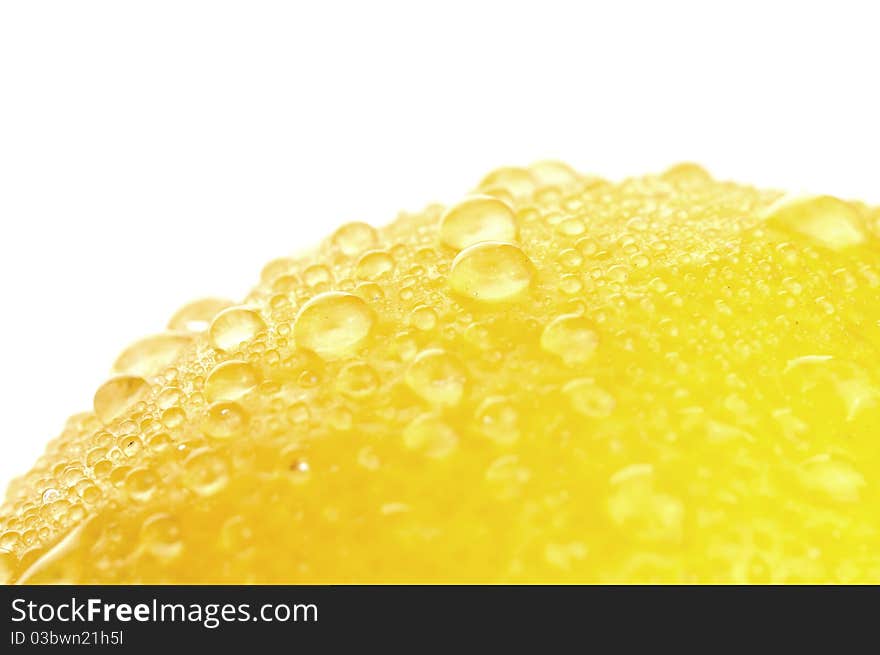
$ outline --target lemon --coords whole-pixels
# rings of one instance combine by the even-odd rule
[[[880,449],[876,448],[880,409],[880,211],[829,196],[796,198],[716,180],[694,163],[618,183],[580,174],[557,161],[494,170],[460,204],[405,215],[381,230],[358,222],[340,228],[309,256],[271,261],[253,292],[239,304],[211,298],[189,304],[171,319],[169,334],[152,336],[126,349],[110,379],[95,394],[94,411],[74,416],[29,473],[13,481],[0,514],[0,580],[25,583],[714,582],[879,582],[880,576]]]

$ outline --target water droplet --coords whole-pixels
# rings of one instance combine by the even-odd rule
[[[215,316],[221,311],[232,306],[232,301],[216,298],[206,298],[193,301],[180,308],[169,321],[168,326],[169,330],[175,330],[193,332],[201,332],[206,330]]]
[[[114,365],[114,372],[118,373],[149,377],[159,374],[174,362],[183,350],[193,342],[193,337],[191,333],[183,332],[167,332],[142,339],[129,346],[117,359]]]
[[[43,504],[49,504],[58,500],[61,496],[60,492],[54,488],[47,488],[43,493],[41,497]]]
[[[801,471],[801,479],[808,488],[838,502],[852,503],[859,500],[862,489],[866,486],[866,482],[862,474],[849,462],[829,454],[821,454],[809,459],[802,464]]]
[[[615,400],[612,395],[600,387],[591,379],[584,378],[570,381],[563,387],[563,391],[576,411],[586,416],[594,418],[601,418],[609,416],[615,408]]]
[[[566,164],[562,162],[553,160],[545,160],[533,163],[529,167],[533,177],[537,179],[540,184],[551,186],[564,187],[577,181],[579,177],[576,171]]]
[[[181,554],[183,547],[179,523],[176,518],[168,514],[161,513],[150,517],[144,524],[141,531],[141,544],[153,555],[164,560],[173,559]]]
[[[407,425],[403,433],[404,444],[409,449],[418,451],[430,458],[439,459],[449,457],[458,447],[458,435],[449,425],[434,415],[426,414],[416,418]]]
[[[501,188],[507,190],[513,197],[529,197],[537,186],[535,179],[530,171],[524,168],[516,167],[502,167],[493,171],[483,178],[478,188],[485,190],[496,188]]]
[[[544,328],[540,339],[541,347],[546,351],[560,357],[568,364],[584,364],[592,358],[598,345],[598,335],[592,321],[581,315],[570,314],[557,317]]]
[[[361,362],[352,362],[343,367],[340,371],[337,378],[337,387],[342,394],[351,398],[363,398],[372,394],[378,386],[379,382],[378,376],[374,369],[368,364]]]
[[[517,442],[520,437],[519,418],[516,408],[504,397],[489,397],[477,408],[477,417],[481,430],[486,436],[499,445],[508,446]]]
[[[698,183],[711,181],[711,175],[706,169],[696,163],[688,162],[684,162],[675,165],[666,170],[661,176],[665,180],[675,183]]]
[[[610,480],[611,489],[607,503],[609,514],[613,522],[637,539],[653,542],[680,542],[683,534],[684,514],[684,507],[680,500],[670,495],[658,492],[655,488],[654,468],[648,464],[634,464],[617,472]]]
[[[818,244],[833,250],[841,250],[864,243],[867,238],[857,209],[848,203],[831,196],[816,196],[803,198],[785,198],[770,207],[765,214],[766,225],[789,234],[799,235],[807,238]]]
[[[260,380],[258,372],[252,365],[244,361],[232,360],[217,365],[209,374],[205,383],[205,395],[210,402],[221,400],[235,400],[241,397],[257,386]]]
[[[146,502],[153,496],[159,484],[159,479],[155,472],[149,469],[143,468],[139,468],[131,471],[126,478],[125,486],[128,494],[131,498],[139,502]]]
[[[359,297],[348,293],[336,292],[327,292],[314,297],[302,307],[295,320],[294,327],[294,336],[299,346],[312,350],[325,359],[332,359],[351,352],[361,345],[369,335],[374,323],[374,316],[368,305]]]
[[[240,436],[247,429],[249,420],[248,413],[236,402],[218,402],[211,405],[206,412],[203,429],[208,436],[220,439],[225,439]]]
[[[230,351],[234,350],[244,343],[249,341],[266,328],[266,324],[257,312],[243,307],[233,307],[222,311],[214,319],[210,327],[210,338],[215,347],[222,351]]]
[[[467,378],[466,372],[462,364],[451,354],[441,349],[430,349],[419,353],[411,363],[406,373],[406,382],[416,393],[429,403],[440,406],[456,406],[462,398]]]
[[[149,395],[150,387],[146,380],[138,376],[126,375],[121,375],[109,379],[96,391],[93,403],[95,413],[103,423],[108,424],[138,402],[142,401]]]
[[[359,260],[357,264],[357,274],[360,278],[368,280],[375,280],[393,271],[395,264],[393,259],[387,252],[379,250],[374,250],[365,253]]]
[[[442,242],[451,247],[460,250],[476,243],[486,241],[499,241],[506,242],[515,241],[517,237],[517,223],[512,209],[502,201],[489,196],[476,196],[467,199],[450,208],[442,217],[439,234]]]
[[[488,467],[485,474],[485,478],[490,485],[495,496],[503,500],[511,499],[519,494],[523,486],[527,483],[531,476],[530,470],[522,465],[517,455],[509,454],[497,458]]]
[[[372,446],[364,446],[358,451],[357,458],[358,464],[367,470],[374,471],[379,469],[382,462]]]
[[[485,302],[499,302],[513,299],[526,291],[530,285],[534,275],[534,268],[530,260],[520,248],[512,244],[497,242],[482,242],[471,246],[460,252],[453,261],[449,277],[449,284],[454,291],[466,297]]]
[[[437,314],[431,307],[424,305],[419,305],[413,309],[410,315],[410,324],[417,329],[424,331],[433,330],[437,323]]]
[[[208,496],[216,494],[226,486],[229,480],[227,464],[218,454],[206,448],[193,451],[186,459],[184,463],[184,482],[188,488],[201,496]]]
[[[340,227],[331,238],[332,243],[344,254],[350,256],[360,253],[374,246],[378,240],[378,236],[376,230],[368,224],[363,222],[353,222]]]

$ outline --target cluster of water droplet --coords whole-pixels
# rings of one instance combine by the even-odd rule
[[[112,377],[95,392],[93,412],[74,416],[30,473],[14,481],[0,513],[0,575],[10,580],[106,582],[451,581],[710,581],[880,579],[880,524],[872,511],[880,465],[872,431],[880,422],[880,310],[875,300],[880,284],[877,210],[827,197],[779,201],[779,194],[712,180],[703,169],[690,164],[617,184],[577,174],[562,163],[494,170],[462,203],[403,215],[381,231],[361,222],[343,226],[311,256],[272,260],[244,304],[205,298],[179,310],[165,332],[136,342],[117,359]]]

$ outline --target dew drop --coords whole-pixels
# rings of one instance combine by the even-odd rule
[[[584,316],[574,314],[558,316],[544,328],[540,341],[541,347],[546,351],[560,357],[568,364],[584,364],[592,358],[598,345],[598,335],[592,322]]]
[[[125,483],[125,487],[128,494],[131,498],[139,502],[146,502],[153,496],[159,484],[159,479],[155,472],[149,469],[143,468],[133,469],[127,476]]]
[[[144,524],[141,530],[141,544],[153,555],[164,560],[172,559],[180,555],[183,549],[183,544],[178,520],[169,514],[162,513],[151,516]]]
[[[481,430],[486,436],[499,445],[508,446],[517,442],[520,437],[519,418],[516,408],[503,397],[489,397],[478,407],[476,416]]]
[[[378,240],[378,236],[375,228],[364,222],[351,222],[341,227],[335,232],[331,238],[332,243],[344,254],[350,256],[360,253],[374,246]]]
[[[379,250],[373,250],[365,253],[358,261],[356,270],[358,277],[368,280],[376,280],[393,271],[395,264],[393,259],[387,252]]]
[[[348,293],[338,292],[326,292],[313,298],[302,307],[294,321],[294,336],[299,346],[312,350],[324,359],[332,359],[350,353],[363,343],[369,335],[374,323],[374,316],[366,302],[359,297]]]
[[[411,389],[428,402],[434,405],[452,407],[458,405],[463,395],[467,377],[465,369],[456,357],[441,349],[430,349],[419,353],[409,365],[405,377],[407,383]]]
[[[536,162],[530,165],[529,169],[532,174],[542,185],[546,185],[564,187],[578,181],[578,175],[576,171],[566,164],[562,162],[553,160],[545,160]]]
[[[244,361],[236,360],[230,360],[217,365],[209,374],[205,382],[205,395],[210,402],[221,400],[237,400],[259,384],[260,377],[256,369],[250,364]]]
[[[526,197],[530,196],[537,186],[535,178],[530,171],[524,168],[516,167],[502,167],[491,172],[483,178],[479,186],[480,189],[502,188],[515,197]]]
[[[863,475],[850,463],[840,458],[827,454],[823,454],[810,458],[801,465],[801,479],[808,488],[838,502],[851,503],[859,501],[862,489],[867,485]]]
[[[653,467],[648,464],[634,464],[619,471],[610,478],[611,489],[607,502],[608,511],[613,522],[637,539],[652,542],[679,542],[682,537],[684,518],[684,506],[678,498],[655,490],[655,479]]]
[[[502,500],[507,500],[513,498],[519,494],[523,486],[527,483],[531,476],[530,470],[522,464],[516,455],[509,454],[501,456],[492,462],[486,470],[485,477],[496,497]]]
[[[362,362],[352,362],[343,367],[339,372],[336,383],[340,393],[350,398],[363,398],[372,394],[378,386],[379,380],[377,373],[370,365]]]
[[[173,316],[168,324],[168,328],[175,331],[202,332],[207,330],[212,320],[217,314],[233,305],[232,301],[216,298],[205,298],[193,301],[180,308]]]
[[[186,459],[184,463],[184,473],[183,480],[187,487],[199,495],[204,497],[216,494],[226,486],[229,480],[227,464],[218,454],[206,448],[193,451]]]
[[[573,408],[579,413],[592,418],[601,418],[609,416],[615,408],[615,400],[612,395],[597,385],[594,380],[585,378],[570,381],[563,388],[563,392],[568,398]]]
[[[251,340],[260,332],[266,329],[266,324],[257,312],[243,307],[231,307],[219,313],[214,319],[210,327],[210,338],[215,347],[222,351],[233,351],[242,344]]]
[[[866,241],[866,235],[861,223],[858,211],[850,204],[831,196],[815,196],[802,198],[784,198],[770,207],[765,214],[765,221],[768,226],[786,233],[803,236],[822,246],[834,250],[841,250],[862,244]]]
[[[407,425],[403,433],[404,444],[408,449],[417,451],[432,459],[441,459],[449,456],[458,448],[458,435],[449,425],[434,415],[426,414],[416,418]]]
[[[193,334],[185,332],[169,332],[144,338],[129,346],[117,359],[114,365],[114,373],[128,374],[144,377],[150,377],[160,373],[174,362],[183,350],[193,342]]]
[[[431,307],[424,305],[419,305],[413,309],[410,315],[410,324],[417,329],[424,331],[431,331],[437,324],[437,314]]]
[[[208,436],[219,439],[226,439],[242,435],[248,426],[249,418],[247,412],[236,402],[223,401],[212,404],[207,410],[203,425],[203,430]]]
[[[534,274],[533,264],[521,249],[513,244],[498,242],[482,242],[471,246],[460,252],[453,261],[449,277],[449,284],[454,291],[466,297],[483,302],[499,302],[511,300],[525,292],[531,284]]]
[[[96,391],[93,402],[95,413],[103,423],[108,424],[135,404],[145,399],[150,391],[150,386],[142,377],[130,375],[120,375],[109,379]]]
[[[443,243],[457,250],[463,249],[478,242],[489,241],[499,241],[508,242],[515,241],[517,237],[517,223],[512,209],[502,201],[490,196],[473,196],[448,209],[441,219],[439,235]]]

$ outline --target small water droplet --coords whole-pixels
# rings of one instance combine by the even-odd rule
[[[236,402],[217,402],[210,406],[206,412],[203,429],[208,436],[220,439],[226,439],[242,435],[248,426],[249,418],[247,412]]]

